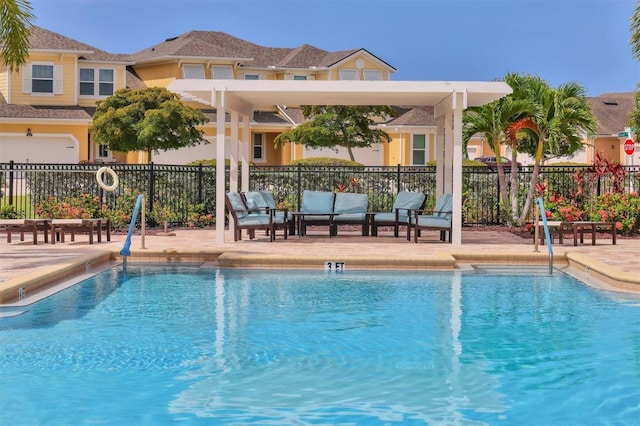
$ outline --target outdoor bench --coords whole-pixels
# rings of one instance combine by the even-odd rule
[[[550,235],[552,239],[557,236],[559,244],[563,244],[563,238],[565,233],[569,233],[573,238],[573,245],[577,246],[579,236],[580,243],[584,243],[584,236],[585,232],[591,233],[591,241],[592,245],[596,245],[597,232],[610,232],[612,236],[612,244],[616,245],[616,228],[614,222],[584,221],[547,221]],[[543,225],[541,221],[539,224],[540,228],[539,234],[540,244],[544,244],[545,240],[545,235],[542,227]]]

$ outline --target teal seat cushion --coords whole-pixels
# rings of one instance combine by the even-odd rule
[[[255,225],[268,225],[270,222],[270,215],[266,214],[261,214],[258,213],[254,214],[248,214],[241,218],[238,218],[238,225],[242,226]]]
[[[395,213],[376,213],[373,218],[374,223],[394,224],[396,218]],[[399,223],[407,224],[407,210],[405,210],[400,212],[399,217]]]
[[[342,214],[335,216],[334,215],[333,222],[336,223],[345,223],[364,222],[365,218],[365,213],[342,213]]]
[[[368,194],[350,193],[345,193],[339,192],[335,194],[334,212],[343,214],[354,213],[358,213],[365,214],[368,210]]]
[[[451,218],[438,217],[430,216],[418,216],[418,226],[425,227],[446,228],[451,227]]]
[[[301,211],[307,213],[329,213],[333,212],[335,193],[329,192],[304,190],[303,195]]]

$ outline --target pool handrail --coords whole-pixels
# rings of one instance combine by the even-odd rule
[[[135,223],[140,209],[144,204],[144,194],[138,195],[131,219],[128,232],[123,246],[120,252],[120,255],[125,257],[126,261],[126,257],[130,256],[130,248],[132,235],[135,227]],[[142,230],[142,248],[144,248],[144,207],[142,213],[142,218],[141,222]]]
[[[548,225],[546,218],[546,215],[542,198],[538,196],[537,201],[540,211],[540,215],[542,219],[543,227],[547,244],[549,255],[549,273],[552,274],[553,268],[553,254],[552,241]]]

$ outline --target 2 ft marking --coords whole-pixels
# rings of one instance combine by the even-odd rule
[[[324,263],[324,267],[325,271],[330,271],[341,272],[345,270],[345,262],[341,261],[325,261]]]

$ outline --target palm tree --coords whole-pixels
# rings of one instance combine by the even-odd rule
[[[631,47],[633,56],[640,62],[640,0],[636,4],[634,12],[631,18],[630,17],[631,29],[630,27],[631,33],[630,43]]]
[[[28,38],[31,25],[31,21],[34,17],[31,6],[30,1],[26,0],[0,0],[0,58],[8,67],[10,71],[16,71],[21,65],[25,63],[28,57],[29,42]]]
[[[536,105],[536,110],[534,114],[515,123],[509,132],[510,138],[520,142],[520,146],[535,158],[534,168],[529,187],[529,191],[520,218],[521,222],[525,220],[533,201],[541,165],[546,156],[575,152],[583,145],[583,139],[580,132],[585,132],[589,138],[595,134],[597,127],[597,121],[588,102],[584,88],[578,84],[573,82],[563,84],[556,89],[552,88],[547,82],[538,77],[530,76],[515,76],[510,84],[514,91],[512,96],[521,99],[527,99]]]
[[[479,107],[472,107],[465,111],[463,117],[463,144],[466,146],[470,138],[476,134],[480,134],[487,142],[496,155],[496,159],[502,206],[512,206],[512,220],[518,218],[513,213],[518,211],[513,209],[513,204],[517,205],[517,167],[511,167],[510,175],[511,185],[511,199],[510,201],[508,188],[505,182],[505,177],[501,154],[501,146],[506,143],[511,143],[506,134],[508,128],[511,123],[534,112],[535,108],[528,100],[518,99],[510,95]],[[512,151],[514,158],[512,164],[516,164],[517,146],[512,146]]]
[[[636,60],[640,61],[640,1],[638,1],[633,14],[630,19],[631,25],[631,37],[630,42],[632,53]],[[635,96],[635,105],[630,122],[630,127],[637,129],[640,129],[640,84],[639,82]]]

